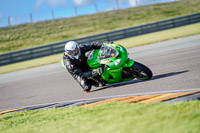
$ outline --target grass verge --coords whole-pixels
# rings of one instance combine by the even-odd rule
[[[179,0],[174,2],[160,3],[156,4],[136,7],[106,12],[69,18],[58,19],[40,22],[7,27],[0,28],[0,53],[8,52],[9,51],[31,47],[69,39],[78,37],[85,36],[121,28],[133,26],[170,18],[200,12],[200,0]]]
[[[200,128],[200,102],[196,100],[194,101],[171,103],[153,103],[149,104],[137,103],[133,104],[123,103],[109,103],[95,106],[91,107],[78,107],[62,108],[44,109],[25,111],[0,115],[0,127],[1,133],[35,133],[39,132],[44,133],[64,133],[62,132],[69,133],[111,133],[152,133],[195,133],[199,132]]]
[[[142,35],[125,39],[120,40],[118,41],[114,41],[120,44],[122,44],[127,48],[143,45],[152,43],[164,41],[178,38],[188,36],[199,34],[200,34],[200,23],[196,23],[196,24],[189,25],[172,29],[170,29],[158,32],[147,34]]]
[[[163,41],[176,38],[193,35],[198,34],[200,34],[200,23],[196,23],[196,24],[189,25],[172,29],[162,31],[143,35],[120,40],[114,42],[121,44],[127,48],[133,47],[146,44]],[[0,66],[0,73],[5,73],[28,68],[44,65],[52,63],[58,62],[61,60],[62,56],[62,54],[56,54],[58,55],[53,55],[49,56],[22,62],[17,63],[3,66]]]
[[[7,65],[3,66],[0,66],[0,74],[5,73],[11,72],[19,70],[21,70],[34,67],[45,65],[58,62],[62,59],[63,54],[61,53],[62,54],[57,54],[49,56],[38,58],[30,60],[17,63]]]

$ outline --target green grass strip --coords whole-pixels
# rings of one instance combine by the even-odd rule
[[[129,38],[116,41],[115,42],[120,44],[126,47],[127,48],[143,45],[151,43],[163,41],[176,38],[193,35],[198,34],[200,34],[200,23],[196,23],[196,24],[189,25],[177,28],[171,29],[153,33],[151,33],[139,36]],[[31,60],[17,63],[3,66],[0,67],[0,73],[5,73],[28,68],[44,65],[57,62],[61,62],[60,61],[62,57],[62,52],[61,54],[53,55],[36,59]]]
[[[152,43],[164,41],[178,38],[193,35],[200,34],[200,23],[196,23],[196,24],[189,25],[172,29],[170,29],[158,32],[146,34],[138,36],[125,39],[120,40],[118,41],[114,41],[120,44],[122,44],[127,48],[143,45]]]
[[[0,66],[0,74],[3,73],[11,72],[19,70],[21,70],[34,67],[45,65],[58,62],[62,59],[62,55],[64,54],[60,53],[62,54],[58,54],[44,57],[34,59],[30,60],[17,63],[7,65],[3,66]]]
[[[63,40],[91,35],[117,29],[144,24],[157,21],[184,15],[200,12],[200,0],[178,0],[174,2],[159,3],[151,5],[142,6],[106,12],[102,12],[95,14],[86,15],[74,17],[51,20],[20,25],[0,28],[0,53],[4,53],[10,51],[46,44]]]
[[[89,107],[76,107],[64,108],[42,109],[26,111],[19,112],[0,115],[0,129],[1,133],[63,133],[198,133],[200,130],[200,102],[196,100],[194,101],[183,102],[169,103],[153,103],[149,104],[139,103],[132,104],[124,103],[111,103],[105,104]]]

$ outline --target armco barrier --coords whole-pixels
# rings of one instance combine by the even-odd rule
[[[70,39],[71,40],[77,41],[79,43],[90,43],[96,41],[113,41],[126,38],[140,35],[144,34],[163,30],[177,27],[194,23],[200,22],[200,12],[194,14],[183,16],[178,17],[160,21],[155,22],[137,26],[121,29],[102,33],[80,38]],[[64,44],[70,40],[66,40],[58,42],[49,44],[30,48],[19,50],[9,52],[1,54],[0,55],[0,66],[13,63],[27,60],[42,57],[59,53],[64,52]]]

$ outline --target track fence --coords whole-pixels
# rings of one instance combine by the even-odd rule
[[[200,22],[200,12],[194,14],[183,16],[178,17],[160,21],[155,22],[141,25],[122,29],[111,31],[84,37],[67,40],[62,41],[35,47],[19,50],[9,52],[1,54],[0,55],[0,66],[14,63],[18,62],[37,58],[55,54],[59,53],[64,52],[64,47],[65,43],[71,40],[75,41],[79,43],[90,43],[96,41],[101,41],[99,42],[108,41],[114,41],[127,38],[144,34],[159,31],[191,24]]]

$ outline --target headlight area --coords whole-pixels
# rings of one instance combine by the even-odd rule
[[[117,59],[115,62],[116,67],[117,66],[121,63],[121,59]]]

